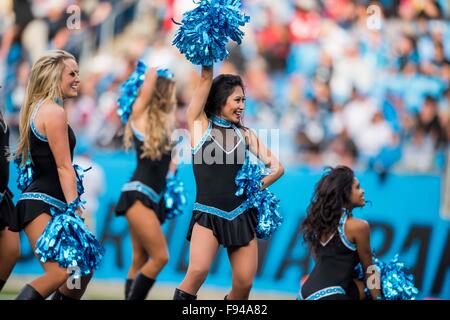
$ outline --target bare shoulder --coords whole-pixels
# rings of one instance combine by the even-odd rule
[[[48,136],[50,132],[63,132],[67,126],[68,119],[67,118],[67,114],[64,108],[50,100],[46,100],[41,107],[40,113],[39,117],[41,122],[43,125],[43,134]]]
[[[41,105],[42,114],[45,118],[45,120],[53,122],[57,122],[62,121],[65,123],[67,122],[67,115],[65,109],[60,106],[57,104],[49,100],[47,100]]]
[[[201,141],[206,134],[208,130],[210,123],[205,113],[204,117],[203,115],[198,118],[199,119],[194,120],[190,119],[191,120],[187,122],[188,126],[189,134],[190,132],[191,147],[194,148],[198,147]]]
[[[365,233],[370,231],[370,227],[368,222],[365,220],[352,217],[350,217],[347,219],[346,226],[347,230],[352,233],[357,232],[363,232]]]

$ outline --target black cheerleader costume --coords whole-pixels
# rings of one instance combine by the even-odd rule
[[[246,246],[255,236],[255,231],[257,224],[257,210],[253,208],[247,208],[245,204],[246,197],[234,195],[237,190],[235,179],[237,174],[244,164],[248,149],[245,139],[240,129],[230,122],[215,116],[211,116],[208,121],[208,129],[196,147],[192,149],[193,168],[196,184],[196,200],[193,208],[193,212],[186,240],[190,241],[195,223],[212,230],[219,243],[225,247]]]
[[[0,119],[0,231],[4,230],[7,226],[8,228],[13,221],[15,217],[14,206],[12,199],[13,196],[11,192],[8,188],[9,176],[9,163],[6,154],[6,152],[9,147],[9,129],[6,123]]]
[[[137,166],[129,182],[124,185],[117,205],[115,211],[117,216],[125,215],[128,209],[138,200],[145,206],[153,210],[156,214],[161,224],[165,221],[165,209],[163,191],[165,190],[166,178],[168,172],[171,159],[171,153],[165,153],[160,160],[152,160],[146,157],[142,158],[144,139],[144,135],[140,132],[131,124],[135,149],[137,158]]]
[[[60,182],[55,160],[46,137],[39,133],[35,125],[34,120],[36,114],[43,103],[41,100],[36,106],[34,111],[30,120],[31,131],[29,137],[29,150],[33,166],[33,179],[31,183],[23,192],[19,198],[16,207],[16,213],[17,221],[9,227],[14,231],[20,231],[24,229],[26,225],[42,213],[50,214],[50,209],[55,208],[64,211],[67,204]],[[70,126],[68,128],[68,134],[71,156],[73,161],[73,152],[76,142],[76,138],[74,133]]]
[[[344,231],[345,225],[348,215],[344,208],[343,213],[339,222],[338,229],[326,242],[322,242],[317,246],[315,266],[300,290],[298,300],[359,300],[359,292],[354,280],[353,282],[355,268],[359,262],[359,257],[356,250],[356,245],[350,242],[345,235]]]

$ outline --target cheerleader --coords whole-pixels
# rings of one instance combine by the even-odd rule
[[[352,216],[352,210],[365,205],[364,191],[361,187],[359,182],[350,168],[343,166],[339,166],[328,171],[320,180],[316,186],[306,217],[302,223],[301,229],[304,234],[304,239],[310,246],[316,263],[313,270],[302,285],[298,300],[358,300],[364,298],[364,282],[356,279],[355,268],[360,262],[365,271],[365,278],[379,276],[371,272],[369,267],[373,265],[369,225],[365,220],[357,219]],[[370,294],[373,299],[380,299],[380,288],[370,289]]]
[[[277,158],[260,142],[254,133],[242,125],[242,119],[245,103],[244,84],[239,76],[224,74],[213,79],[213,68],[203,66],[199,83],[186,113],[188,126],[190,132],[193,158],[193,169],[196,182],[196,198],[187,238],[190,242],[190,251],[189,264],[186,276],[174,293],[174,299],[194,300],[198,291],[206,278],[211,265],[220,245],[226,247],[232,271],[232,287],[225,299],[248,299],[256,272],[258,255],[256,233],[259,218],[257,209],[248,207],[245,195],[235,196],[237,190],[236,177],[244,165],[248,151],[254,154],[267,166],[271,168],[271,173],[261,180],[263,190],[280,178],[284,170]]]
[[[16,232],[24,230],[30,243],[44,270],[44,274],[25,286],[15,299],[22,300],[43,300],[55,291],[54,300],[75,299],[81,298],[92,276],[90,270],[82,270],[79,286],[68,286],[68,280],[73,274],[68,265],[86,268],[83,263],[92,266],[85,256],[92,253],[91,259],[102,255],[102,250],[81,221],[82,210],[79,199],[80,191],[77,182],[78,175],[72,164],[73,152],[76,141],[75,135],[67,121],[67,115],[63,105],[63,99],[77,97],[80,80],[77,62],[71,54],[61,50],[49,52],[35,62],[32,68],[20,117],[20,138],[16,158],[23,170],[19,175],[19,188],[23,190],[16,207],[16,221],[9,228]],[[46,250],[55,250],[53,259],[46,257]],[[76,233],[78,237],[74,238],[69,234],[60,235],[64,231]],[[55,223],[65,223],[64,227],[52,229]],[[78,247],[74,247],[79,239],[86,242]],[[74,216],[68,216],[71,211]],[[68,262],[64,259],[74,259]]]
[[[167,243],[161,226],[167,217],[163,193],[166,187],[166,178],[175,174],[176,164],[171,160],[172,146],[170,138],[174,127],[174,112],[176,103],[175,84],[171,71],[152,68],[148,69],[143,62],[139,61],[136,70],[123,85],[123,95],[118,99],[119,109],[119,114],[128,116],[122,118],[126,124],[124,136],[124,145],[127,150],[134,143],[137,161],[137,165],[131,178],[123,187],[121,195],[115,210],[117,216],[125,216],[129,225],[132,244],[132,262],[125,285],[125,300],[145,300],[158,275],[167,263],[169,257]],[[145,77],[144,81],[140,82],[141,77]],[[124,109],[128,109],[129,116]]]
[[[8,189],[9,171],[9,163],[7,157],[7,152],[9,152],[9,129],[5,121],[1,112],[0,113],[0,262],[0,291],[1,291],[9,276],[14,266],[20,255],[20,241],[19,234],[8,229],[11,222],[13,222],[14,216],[14,205],[12,199],[12,192]]]

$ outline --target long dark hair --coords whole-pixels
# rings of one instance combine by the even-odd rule
[[[204,110],[208,118],[214,115],[218,116],[220,114],[221,108],[225,105],[228,98],[232,93],[235,87],[240,86],[245,93],[244,88],[243,82],[240,76],[236,75],[226,74],[222,74],[214,78],[206,103]]]
[[[326,172],[317,183],[309,206],[307,210],[307,215],[301,225],[301,230],[304,240],[315,250],[323,235],[329,235],[335,231],[338,226],[340,218],[342,214],[342,208],[350,208],[351,202],[352,186],[355,178],[354,173],[351,169],[345,166],[338,166],[334,168],[328,167]]]

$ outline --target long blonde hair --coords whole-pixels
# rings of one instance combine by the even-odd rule
[[[68,59],[76,60],[74,56],[67,52],[62,50],[52,50],[40,58],[33,64],[27,86],[24,102],[20,112],[20,121],[19,126],[20,136],[17,150],[14,155],[14,159],[21,157],[21,164],[24,164],[28,158],[30,126],[29,122],[37,103],[42,100],[47,98],[53,101],[56,99],[63,100],[63,94],[60,85],[62,74],[65,67],[64,61]]]
[[[153,160],[160,160],[163,154],[171,151],[172,145],[170,139],[172,131],[174,127],[174,115],[173,111],[175,106],[174,96],[175,90],[175,81],[159,76],[158,75],[153,93],[146,107],[146,114],[147,118],[145,132],[144,142],[142,148],[141,158],[149,158]],[[129,149],[132,144],[132,134],[131,121],[129,121],[125,128],[123,141],[125,149]]]

